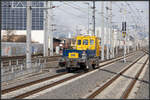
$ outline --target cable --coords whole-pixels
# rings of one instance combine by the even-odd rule
[[[85,13],[85,11],[83,11],[80,9],[69,4],[64,2],[64,4],[73,8],[83,13]]]
[[[130,9],[130,11],[131,9],[133,13],[134,11],[134,15],[139,19],[139,18],[136,14],[134,10],[132,8],[129,3],[125,2],[128,6]],[[140,21],[142,20],[138,20],[136,21]]]
[[[67,11],[62,9],[61,7],[60,9],[57,10],[60,10],[70,15],[74,15],[72,16],[80,18],[85,19],[85,17],[76,15],[74,13],[68,12]]]
[[[130,14],[131,17],[135,23],[136,25],[137,23],[134,16]],[[121,7],[116,3],[115,3],[120,9],[124,9]],[[127,12],[129,13],[128,9]],[[128,4],[127,6],[129,7]]]

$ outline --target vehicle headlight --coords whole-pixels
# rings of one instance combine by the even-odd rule
[[[59,61],[59,66],[64,67],[66,63],[66,62],[64,58],[60,58]]]
[[[86,53],[85,52],[84,50],[82,54],[82,59],[86,59],[87,57]]]
[[[60,58],[59,61],[60,62],[65,62],[65,59],[64,58]]]

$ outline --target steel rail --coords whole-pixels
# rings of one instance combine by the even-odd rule
[[[113,77],[103,85],[98,89],[88,96],[87,99],[92,99],[102,92],[105,88],[106,88],[111,84],[125,72],[131,67],[133,66],[131,65],[133,65],[142,58],[145,54],[139,57],[139,58],[129,65],[123,70],[115,76]]]
[[[142,51],[146,53],[147,54],[149,54],[149,51],[147,50],[142,49]]]
[[[66,78],[55,82],[45,86],[35,89],[20,95],[14,97],[11,99],[19,99],[24,98],[39,92],[48,88],[50,88],[62,83],[67,81],[73,79],[82,75],[90,72],[96,70],[95,68],[94,70],[86,71],[87,72],[82,72],[80,73]],[[115,60],[110,63],[112,63],[121,59],[123,58],[121,58],[116,60]],[[104,66],[103,64],[102,66],[98,66],[100,67]],[[108,64],[110,64],[109,62]],[[105,65],[107,65],[106,63]],[[130,55],[131,55],[131,54],[130,53]],[[132,55],[133,55],[133,54],[132,53]],[[128,56],[129,56],[129,55],[128,54]],[[126,55],[126,57],[127,57],[127,56]]]
[[[67,74],[67,72],[63,72],[65,73],[62,73],[52,76],[41,79],[28,83],[23,84],[13,87],[6,89],[2,90],[1,93],[2,95],[16,90],[19,89],[29,86],[31,86],[31,85],[39,83],[47,80],[55,78],[59,76]],[[123,57],[121,56],[120,56],[116,58],[114,58],[100,62],[101,63],[113,60],[114,59],[116,59],[120,58],[119,60],[122,59],[120,57]],[[114,62],[114,61],[107,63],[100,66],[98,68],[106,65]],[[126,56],[127,57],[133,54],[133,52],[129,54]]]
[[[55,78],[62,75],[67,74],[67,72],[65,72],[63,73],[49,77],[48,77],[41,79],[28,83],[23,84],[15,87],[9,88],[5,90],[2,90],[2,94],[4,94],[17,90],[25,87],[30,86],[34,84],[36,84],[50,79]],[[22,94],[18,96],[14,97],[15,98],[22,98],[38,92],[40,89],[40,91],[46,89],[46,87],[49,88],[56,85],[66,81],[70,80],[83,74],[86,74],[84,73],[80,73],[82,74],[77,75],[79,74],[69,77],[68,77],[59,81],[53,83],[51,83],[55,85],[47,85],[43,87],[30,91],[24,94]],[[119,60],[124,58],[122,57],[122,55],[121,58],[119,57],[111,59],[111,60],[115,59],[118,59],[113,61],[112,61],[108,63],[102,65],[98,67],[98,68],[109,64]],[[126,57],[134,55],[133,51],[132,53],[129,53]],[[91,71],[88,71],[85,73],[89,72]],[[110,60],[106,60],[109,61],[110,61]],[[105,62],[107,61],[102,61]],[[90,70],[93,71],[95,70]]]
[[[3,67],[9,66],[10,61],[12,65],[17,65],[17,62],[19,63],[18,65],[20,65],[24,63],[25,57],[21,56],[17,57],[3,58],[5,59],[1,58],[0,60],[2,64],[3,62]],[[32,61],[34,62],[39,59],[44,60],[46,60],[46,62],[54,61],[58,61],[56,60],[62,56],[56,56],[44,57],[34,56],[36,57],[32,57]],[[21,61],[22,62],[20,62],[20,61]]]
[[[126,89],[123,93],[120,99],[127,99],[135,84],[140,75],[144,68],[149,58],[148,57],[140,69],[135,76],[134,80],[132,80]]]
[[[12,56],[10,57],[0,57],[0,59],[1,61],[6,60],[19,59],[25,59],[27,57],[25,56]],[[45,57],[41,56],[41,54],[37,55],[32,55],[32,58],[36,57],[40,58],[49,58],[62,57],[60,56],[49,56]],[[40,57],[38,57],[38,56],[39,56]]]
[[[28,83],[22,84],[18,86],[13,87],[6,89],[2,90],[1,93],[2,95],[16,90],[26,87],[39,83],[45,81],[58,77],[63,75],[67,74],[67,72],[63,72],[63,73],[58,74],[48,77],[44,78],[34,81]]]
[[[62,83],[75,78],[82,75],[86,73],[88,73],[88,70],[87,72],[83,72],[72,76],[66,78],[55,82],[51,84],[41,87],[37,89],[35,89],[25,93],[12,98],[13,99],[19,99],[24,98],[39,92],[44,90],[48,88],[50,88]]]

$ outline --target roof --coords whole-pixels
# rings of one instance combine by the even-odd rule
[[[61,42],[62,40],[54,38],[53,37],[53,41]]]

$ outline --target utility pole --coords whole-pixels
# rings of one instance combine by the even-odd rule
[[[112,58],[114,58],[114,29],[113,27],[112,34]]]
[[[117,28],[116,37],[116,55],[118,55],[118,46],[119,48],[118,43],[118,39],[119,41],[118,36],[119,32]]]
[[[93,0],[93,34],[95,37],[95,0]]]
[[[104,58],[104,14],[103,16],[104,12],[103,13],[104,9],[104,3],[105,2],[101,1],[101,18],[102,16],[101,21],[101,46],[102,44],[101,53],[101,59],[103,62]]]
[[[89,2],[88,4],[88,35],[89,33]]]
[[[136,44],[137,46],[136,41],[137,43],[136,38],[136,29],[138,28],[135,28],[134,31],[134,49],[136,52]],[[135,26],[136,26],[136,25],[135,24]]]
[[[27,32],[26,45],[26,67],[29,68],[31,67],[31,37],[32,23],[32,10],[31,5],[32,7],[32,2],[31,1],[27,1]]]
[[[127,36],[128,42],[128,47],[127,51],[129,54],[129,47],[130,49],[129,42],[129,29],[127,29],[127,34],[128,32]]]
[[[52,10],[52,1],[48,1],[49,6],[50,4],[50,9],[48,11],[48,16],[49,26],[48,24],[49,28],[49,32],[47,33],[49,33],[50,41],[50,56],[53,56],[53,25],[51,25],[52,19],[53,21],[53,16],[52,12],[51,8]]]
[[[88,35],[89,33],[89,3],[84,3],[88,5],[88,23],[87,21],[88,27]]]
[[[112,55],[112,1],[110,1],[110,53],[111,51],[110,58],[114,57]]]
[[[135,34],[135,52],[137,49],[137,39],[136,34],[137,36],[136,32],[137,34],[137,23],[136,25],[135,32],[134,36]]]
[[[48,23],[49,25],[48,18],[48,9],[46,9],[44,12],[44,56],[48,56]],[[49,4],[48,6],[48,1],[44,1],[46,2],[44,3],[46,8],[47,8],[48,8]]]
[[[107,31],[107,35],[106,39],[107,37],[106,42],[107,40],[106,47],[107,45],[106,52],[106,59],[109,59],[109,39],[110,41],[109,35],[110,31],[109,33],[109,23],[108,19],[109,21],[109,16],[108,12],[109,8],[108,9],[108,4],[107,2],[106,12],[107,16],[106,23],[107,27],[106,25],[107,28],[106,33]]]

